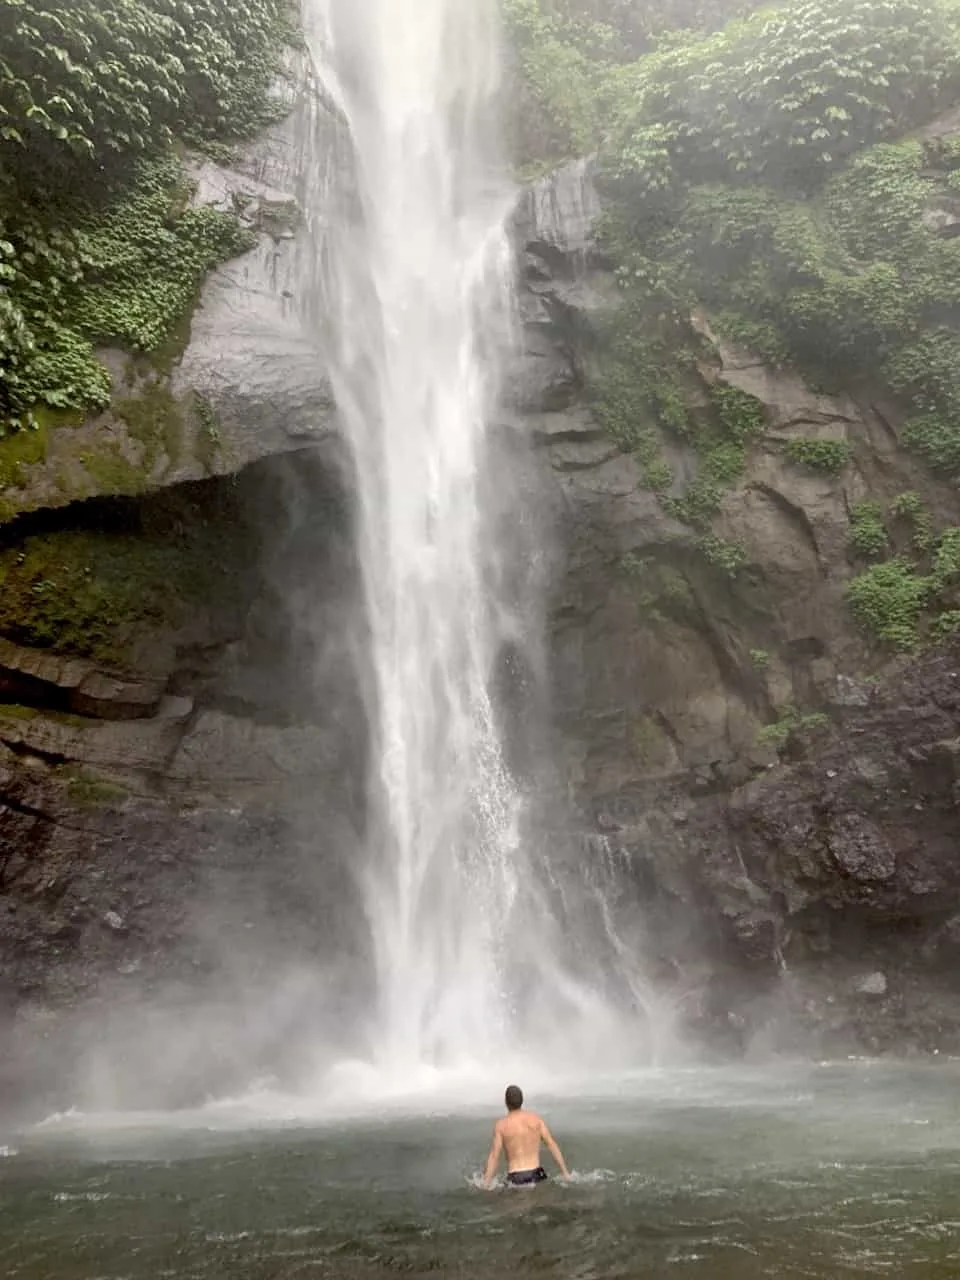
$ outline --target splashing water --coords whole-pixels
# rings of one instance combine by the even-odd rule
[[[310,161],[325,174],[322,294],[335,398],[352,454],[370,661],[369,715],[372,735],[364,889],[378,994],[372,1018],[373,1064],[391,1083],[435,1070],[471,1073],[477,1062],[529,1061],[518,1024],[529,1042],[560,1024],[568,1052],[572,1020],[597,1052],[607,1054],[615,1019],[594,988],[565,969],[563,927],[545,906],[552,890],[542,875],[539,894],[520,832],[521,798],[505,764],[491,682],[504,636],[522,629],[504,586],[511,550],[497,515],[505,486],[488,426],[497,401],[499,359],[512,336],[512,258],[507,226],[515,198],[495,150],[500,51],[496,0],[305,0],[305,30],[317,73],[339,119],[349,162],[334,164],[318,149]]]

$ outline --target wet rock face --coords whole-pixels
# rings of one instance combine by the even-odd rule
[[[896,418],[884,404],[815,392],[790,370],[775,370],[716,337],[706,315],[691,321],[715,354],[701,371],[705,390],[718,381],[759,399],[767,422],[740,482],[725,494],[714,532],[745,552],[745,568],[732,579],[704,561],[689,527],[674,520],[649,490],[634,459],[611,447],[583,395],[590,354],[582,339],[611,300],[609,280],[584,228],[583,211],[596,207],[587,166],[540,181],[527,198],[519,225],[526,240],[526,282],[541,319],[538,335],[568,356],[572,397],[528,418],[539,453],[556,554],[550,629],[555,753],[567,791],[576,797],[584,827],[600,836],[631,870],[646,902],[647,952],[672,979],[687,1027],[725,1051],[780,1049],[800,1053],[960,1046],[960,1001],[951,993],[959,886],[960,651],[954,646],[894,664],[865,644],[846,603],[846,585],[859,568],[850,546],[850,510],[862,501],[889,508],[899,492],[919,492],[939,527],[960,523],[956,491],[933,478],[901,445]],[[833,475],[791,463],[786,446],[797,438],[843,443],[850,461]],[[662,451],[675,477],[688,482],[697,463],[681,443],[665,439]],[[761,731],[793,716],[803,723],[776,736]]]
[[[163,1098],[172,1103],[202,1097],[216,1071],[243,1083],[257,1062],[292,1061],[317,1024],[304,1014],[326,990],[322,973],[341,965],[341,989],[365,982],[364,957],[354,954],[360,914],[353,868],[362,828],[366,742],[361,694],[350,637],[358,606],[347,510],[338,478],[314,455],[263,462],[238,479],[232,512],[245,505],[259,534],[257,543],[207,530],[223,558],[224,601],[212,597],[170,635],[153,634],[150,679],[118,665],[0,642],[0,1032],[5,1047],[0,1075],[0,1110],[30,1098],[40,1105],[65,1105],[96,1078],[100,1057],[135,1065],[112,1076],[111,1096],[132,1102]],[[180,1066],[168,1066],[182,1031],[190,1047]],[[214,1045],[203,1020],[222,1023],[223,1045]],[[201,518],[213,520],[213,504],[200,501]]]
[[[901,448],[885,407],[814,393],[797,378],[717,341],[709,376],[760,398],[768,420],[742,483],[725,496],[717,531],[744,547],[748,567],[733,580],[703,558],[694,531],[671,515],[596,422],[587,395],[590,326],[616,296],[589,234],[598,204],[586,163],[533,184],[516,215],[525,271],[520,306],[524,347],[505,371],[510,503],[502,516],[518,527],[517,597],[548,596],[547,678],[554,707],[550,750],[530,727],[540,714],[523,654],[504,654],[502,678],[514,707],[510,759],[531,778],[547,754],[557,771],[543,809],[586,858],[603,858],[623,876],[623,915],[637,914],[638,957],[691,1034],[723,1051],[960,1050],[960,1003],[950,978],[960,955],[960,650],[956,645],[888,669],[866,649],[847,612],[849,508],[920,491],[937,521],[958,523],[956,493],[934,483]],[[110,1081],[111,1099],[161,1098],[165,1076],[183,1082],[182,1102],[201,1095],[213,1069],[222,1088],[304,1032],[328,967],[337,965],[340,989],[365,982],[351,865],[362,838],[366,730],[354,655],[363,642],[340,457],[322,364],[295,294],[310,241],[289,193],[299,130],[323,126],[317,104],[232,174],[204,167],[198,197],[222,204],[238,198],[262,233],[260,248],[210,279],[178,377],[177,394],[200,390],[215,410],[227,447],[200,471],[156,465],[160,488],[207,471],[237,470],[261,541],[248,553],[222,540],[223,574],[243,585],[228,610],[211,600],[175,633],[155,635],[148,654],[118,665],[0,642],[0,883],[0,1107],[35,1083],[53,1106],[75,1100],[60,1062],[97,1063],[97,1037],[137,1069]],[[810,473],[787,462],[783,446],[797,435],[846,443],[852,459],[840,477]],[[827,723],[797,726],[778,745],[757,735],[791,706],[819,712]],[[695,460],[682,442],[665,442],[665,458],[681,482],[695,474]],[[229,1037],[224,1008],[252,1010],[244,1035]],[[162,1049],[163,1040],[185,1046],[174,1071]],[[139,1016],[160,1009],[157,1035]],[[38,503],[57,503],[36,476]]]
[[[756,770],[750,780],[732,788],[716,778],[707,790],[695,772],[629,786],[593,800],[592,825],[622,854],[648,888],[646,917],[650,946],[678,966],[677,989],[692,981],[701,995],[684,1009],[694,1032],[729,1048],[732,1015],[739,1047],[810,1053],[891,1051],[956,1052],[960,1044],[960,1003],[955,990],[957,903],[960,898],[960,788],[960,641],[899,666],[872,686],[868,705],[837,707],[828,724],[793,742],[786,759]],[[884,976],[885,990],[863,981],[878,971]]]
[[[94,662],[81,658],[69,658],[17,645],[0,637],[0,691],[7,700],[18,704],[47,705],[102,719],[135,719],[152,716],[158,711],[163,693],[163,682],[119,676],[101,669]]]

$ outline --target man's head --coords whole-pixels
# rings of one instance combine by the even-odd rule
[[[523,1104],[523,1094],[521,1089],[515,1085],[511,1085],[507,1087],[505,1094],[505,1101],[508,1111],[516,1111],[522,1108]]]

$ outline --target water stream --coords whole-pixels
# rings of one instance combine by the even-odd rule
[[[367,703],[372,745],[365,854],[361,873],[377,996],[368,1018],[366,1055],[388,1090],[433,1070],[467,1074],[479,1064],[528,1062],[559,1045],[609,1053],[618,1022],[589,967],[607,960],[570,945],[568,921],[558,919],[548,863],[533,856],[523,832],[524,798],[505,761],[501,710],[492,694],[504,645],[535,629],[536,602],[517,599],[511,562],[523,554],[510,501],[512,475],[495,433],[501,359],[513,336],[513,258],[507,228],[516,197],[499,144],[500,32],[495,0],[305,0],[305,25],[316,72],[340,122],[336,162],[331,162],[329,133],[317,132],[302,161],[324,180],[314,187],[321,320],[340,420],[351,449],[359,555],[366,608]]]
[[[516,891],[516,794],[505,769],[488,685],[496,656],[498,547],[485,518],[483,494],[490,458],[485,428],[496,396],[496,336],[509,309],[509,249],[504,226],[511,200],[488,160],[498,63],[493,7],[477,0],[452,5],[448,0],[307,0],[307,25],[320,74],[348,129],[353,163],[335,174],[330,204],[339,208],[328,259],[327,291],[334,334],[333,382],[340,415],[354,455],[358,537],[369,627],[373,768],[365,891],[379,996],[373,1031],[375,1055],[401,1069],[490,1051],[501,1042],[504,1018],[499,971]]]

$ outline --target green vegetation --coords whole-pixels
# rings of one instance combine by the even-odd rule
[[[0,28],[4,33],[0,75],[0,429],[0,470],[10,445],[1,437],[39,427],[38,408],[86,412],[104,406],[111,392],[108,374],[95,358],[94,347],[107,344],[145,352],[159,352],[183,326],[206,272],[250,243],[233,216],[193,207],[175,141],[196,145],[248,134],[277,113],[268,95],[289,33],[286,0],[0,0]]]
[[[594,149],[602,140],[606,123],[626,104],[637,71],[633,60],[662,46],[673,48],[677,33],[711,32],[734,16],[756,8],[758,0],[654,0],[641,4],[634,0],[500,0],[517,53],[519,82],[514,91],[522,162],[555,161]]]
[[[12,719],[24,721],[28,721],[33,719],[39,714],[36,708],[27,706],[20,704],[4,703],[0,702],[0,718],[5,719]]]
[[[659,335],[659,319],[650,313],[651,300],[638,293],[630,296],[624,308],[599,329],[600,352],[592,385],[596,418],[625,452],[631,453],[639,465],[644,485],[658,495],[665,510],[706,536],[722,502],[723,491],[735,485],[744,474],[748,448],[766,429],[763,406],[752,396],[720,382],[711,389],[709,406],[695,413],[691,408],[698,379],[695,348],[690,343],[672,342]],[[670,438],[689,445],[697,455],[700,470],[681,495],[670,494],[675,475],[662,454],[663,441]],[[733,573],[744,559],[740,549],[720,548],[718,540],[704,537],[697,544],[710,561]]]
[[[916,551],[923,553],[929,551],[935,540],[932,515],[919,495],[911,490],[898,495],[894,500],[891,509],[892,515],[897,519],[907,521],[912,527],[912,544]]]
[[[196,394],[194,398],[194,407],[198,428],[196,451],[199,459],[208,473],[212,473],[217,458],[222,452],[223,444],[219,421],[211,403],[204,395]]]
[[[675,430],[689,412],[677,374],[698,348],[687,319],[697,306],[705,308],[716,331],[776,364],[790,360],[826,390],[866,380],[901,406],[906,422],[903,440],[938,470],[960,475],[960,238],[939,234],[938,209],[950,216],[960,184],[960,145],[955,138],[894,141],[954,101],[960,86],[960,6],[953,0],[809,0],[759,9],[707,35],[700,14],[687,7],[657,5],[644,32],[627,34],[618,5],[587,0],[508,0],[525,69],[541,63],[527,90],[564,128],[568,149],[598,149],[610,211],[602,231],[623,296],[618,337],[600,366],[601,401],[621,428],[611,432],[636,454],[657,492],[672,483],[658,453],[658,429]],[[828,474],[840,472],[850,453],[841,442],[795,440],[786,449],[791,461]],[[737,472],[737,454],[727,447],[703,472],[721,489]],[[715,494],[705,487],[686,506],[701,526],[716,506]],[[634,408],[624,413],[624,352],[630,350],[627,396]]]
[[[825,727],[829,722],[827,716],[821,713],[801,713],[793,704],[780,708],[776,721],[761,728],[757,735],[757,744],[773,746],[779,751],[785,748],[794,735],[814,732]]]
[[[216,547],[201,530],[182,540],[167,537],[81,531],[68,531],[30,536],[21,543],[0,551],[0,634],[21,644],[94,658],[110,665],[120,665],[138,637],[159,627],[174,627],[182,623],[199,603],[233,589],[218,570]]]
[[[635,456],[645,483],[674,515],[697,530],[703,554],[735,571],[739,560],[710,541],[724,491],[741,480],[752,441],[765,431],[761,407],[735,404],[740,392],[720,384],[707,411],[694,408],[707,354],[688,317],[703,307],[715,331],[775,364],[791,361],[826,391],[866,380],[903,408],[905,442],[941,471],[960,472],[960,241],[940,234],[933,210],[950,207],[960,183],[960,144],[936,139],[891,142],[954,100],[960,85],[960,6],[952,0],[812,0],[749,11],[714,32],[693,7],[656,5],[644,30],[624,24],[627,8],[608,0],[505,0],[525,76],[525,91],[556,127],[539,159],[598,149],[608,210],[601,231],[622,298],[615,317],[597,333],[594,387],[598,418],[622,448]],[[790,462],[827,475],[840,474],[851,455],[845,440],[792,439],[784,449]],[[881,514],[866,505],[851,514],[851,544],[857,555],[873,559],[886,554],[890,537]],[[671,436],[693,448],[700,462],[696,478],[680,494],[663,448]],[[929,520],[914,521],[914,549],[922,554],[932,535]]]
[[[0,75],[4,167],[14,172],[49,175],[79,158],[99,159],[110,154],[153,150],[177,134],[206,139],[248,133],[271,117],[266,95],[278,70],[277,36],[286,19],[286,6],[278,0],[0,0],[0,24],[4,32],[4,61]]]
[[[900,556],[872,566],[852,580],[848,588],[848,596],[855,616],[865,631],[882,644],[899,651],[908,651],[916,647],[926,635],[935,640],[953,633],[956,628],[958,593],[960,586],[960,528],[946,529],[932,544],[927,573],[923,573],[920,566]]]
[[[714,535],[702,535],[697,541],[697,547],[708,562],[730,577],[735,577],[746,562],[746,552],[738,544],[729,542]]]
[[[821,439],[795,438],[788,442],[785,450],[788,457],[798,464],[812,470],[830,474],[838,474],[850,459],[850,445],[844,441]]]
[[[866,501],[855,505],[850,514],[850,542],[857,554],[866,558],[876,558],[883,554],[888,545],[889,540],[881,509],[878,503]]]
[[[848,588],[848,595],[855,616],[862,627],[876,639],[898,650],[909,650],[918,643],[920,618],[929,596],[929,581],[918,575],[910,564],[900,557],[871,567],[852,581]]]
[[[79,768],[69,767],[60,771],[67,781],[67,794],[72,803],[82,810],[95,811],[109,807],[126,798],[128,794],[127,790],[114,781],[105,780]]]
[[[699,615],[700,609],[694,590],[684,571],[653,556],[638,556],[629,552],[620,561],[622,571],[635,581],[635,597],[642,611],[644,622],[650,624],[662,624],[674,620],[690,621]]]
[[[849,0],[841,4],[808,0],[799,4],[763,10],[707,38],[677,39],[635,64],[621,81],[620,115],[615,132],[618,171],[656,191],[678,181],[701,181],[704,175],[756,179],[786,187],[810,187],[856,149],[929,118],[939,102],[949,101],[959,56],[957,15],[947,0]]]
[[[933,620],[930,631],[931,639],[935,642],[941,642],[955,635],[960,629],[960,609],[954,609],[943,612]]]

